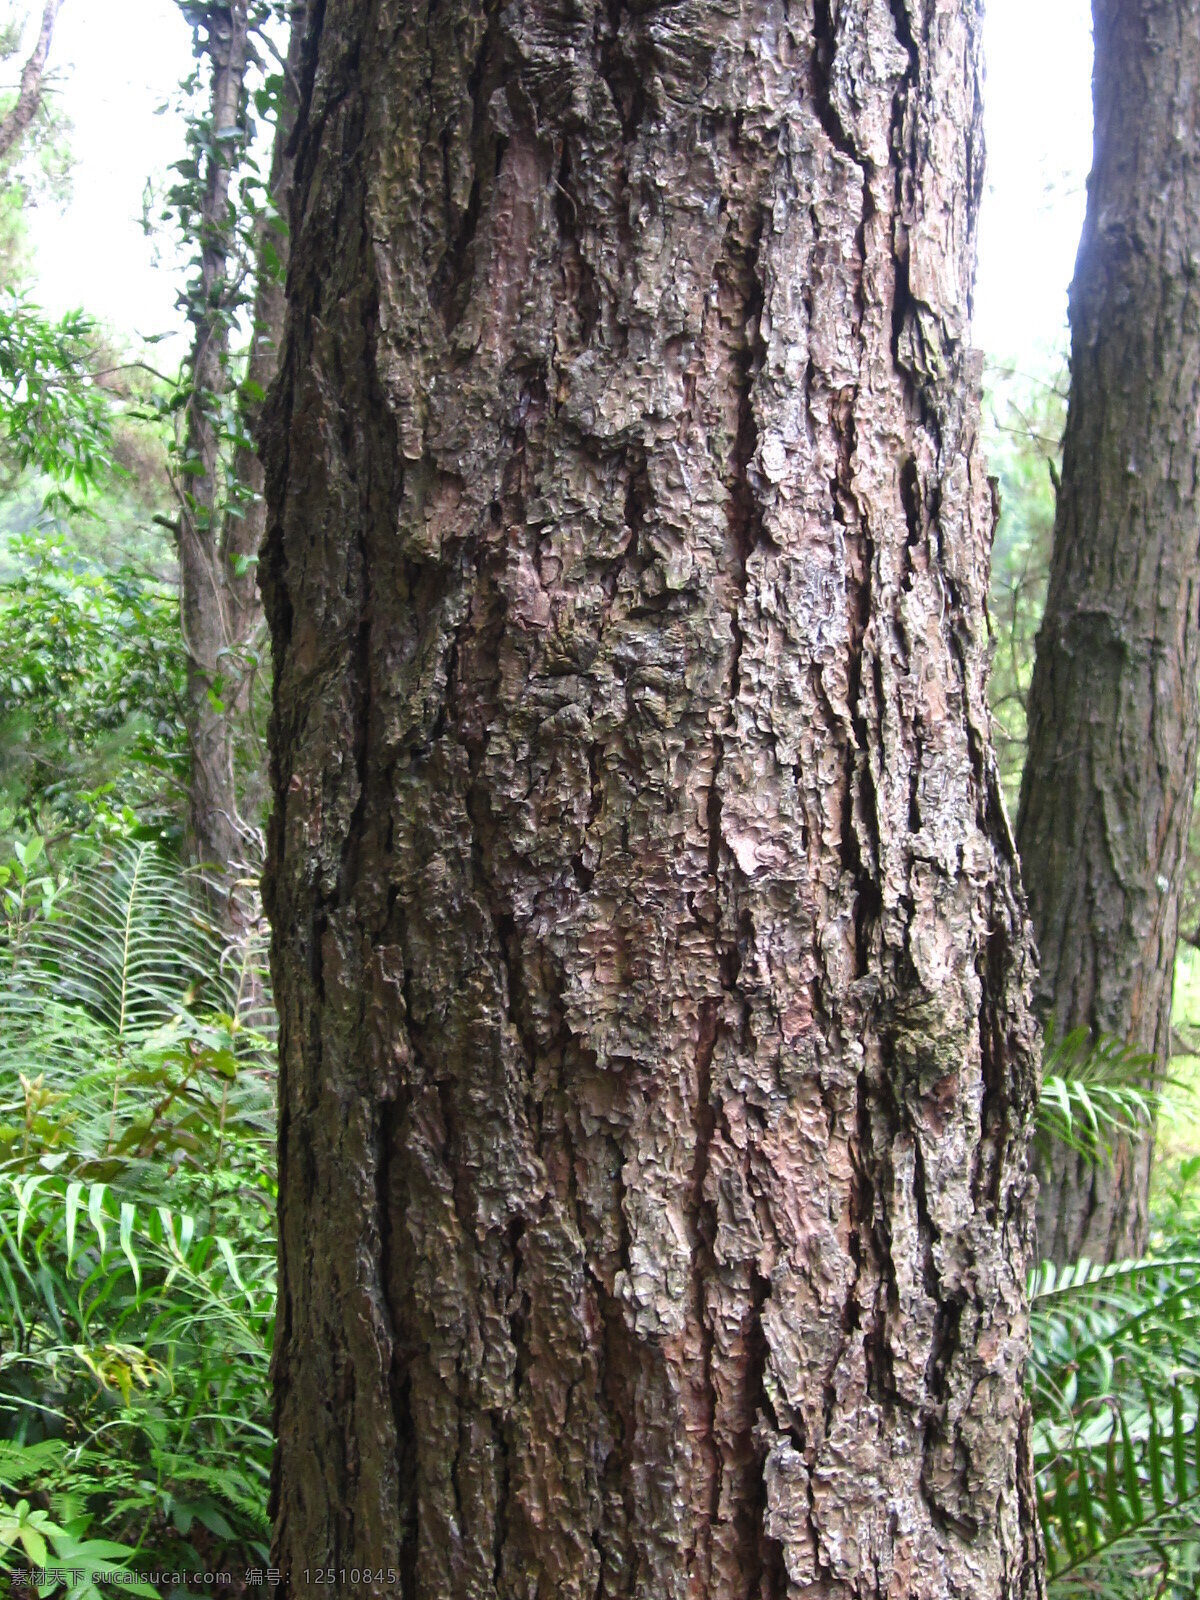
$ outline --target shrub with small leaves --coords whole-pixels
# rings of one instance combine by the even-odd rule
[[[0,748],[4,771],[3,792],[16,823],[43,822],[56,832],[79,831],[107,819],[127,819],[119,831],[170,837],[178,834],[187,756],[180,709],[185,668],[176,590],[127,566],[110,571],[83,563],[63,538],[31,535],[11,542],[9,553],[20,564],[8,578],[0,578]]]

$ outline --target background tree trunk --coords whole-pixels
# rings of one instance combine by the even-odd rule
[[[285,281],[290,252],[290,237],[286,220],[293,178],[294,153],[291,147],[299,101],[299,84],[308,0],[293,0],[290,10],[288,49],[282,68],[284,86],[279,105],[268,188],[277,215],[265,216],[259,231],[253,312],[253,335],[244,386],[249,396],[247,408],[252,417],[258,414],[260,400],[277,376],[286,305]],[[235,453],[233,474],[240,502],[236,515],[226,515],[222,532],[222,553],[231,599],[231,633],[236,641],[247,641],[263,619],[255,568],[266,528],[263,465],[257,451],[248,437]]]
[[[253,854],[253,832],[239,816],[235,755],[239,732],[248,717],[254,635],[263,622],[255,568],[265,525],[262,466],[248,438],[229,457],[220,410],[230,402],[230,333],[236,307],[235,278],[238,270],[230,213],[232,172],[245,157],[247,72],[253,51],[247,0],[209,9],[207,49],[212,64],[211,139],[200,218],[201,260],[191,313],[195,330],[184,458],[196,467],[186,482],[179,528],[182,612],[187,659],[187,722],[191,752],[189,821],[193,857],[213,868],[231,892],[221,897],[221,909],[237,922],[239,899],[230,880]],[[288,259],[288,231],[280,221],[265,216],[257,240],[252,344],[245,374],[243,409],[251,415],[276,374],[284,313],[283,275]],[[291,138],[294,131],[306,3],[294,3],[269,178],[270,196],[281,215],[286,212],[292,176]]]
[[[44,76],[55,25],[63,0],[46,0],[38,33],[33,49],[23,68],[19,84],[17,100],[12,107],[0,120],[0,161],[9,154],[32,122],[42,101]]]
[[[229,289],[234,247],[230,214],[230,186],[234,164],[243,157],[246,134],[244,95],[250,48],[247,0],[235,0],[231,6],[208,6],[203,21],[211,73],[209,146],[199,213],[200,265],[198,280],[189,287],[189,314],[194,330],[184,449],[185,478],[178,529],[182,623],[186,657],[185,718],[189,743],[189,833],[192,858],[222,875],[245,857],[245,841],[238,817],[230,717],[226,703],[232,675],[229,589],[220,550],[219,516],[222,476],[220,412],[229,388],[230,327],[233,315]]]
[[[1041,1593],[1022,1381],[1030,1210],[1024,1148],[1036,1085],[1029,946],[989,740],[984,612],[992,502],[976,443],[979,364],[965,345],[981,167],[978,7],[962,0],[620,4],[342,1],[314,12],[298,146],[288,332],[267,445],[269,528],[263,575],[275,654],[272,824],[267,892],[281,1020],[281,1288],[277,1340],[276,1556],[293,1594],[317,1592],[317,1570],[367,1574],[355,1592],[429,1600],[1017,1597]]]
[[[1041,960],[1039,998],[1059,1037],[1078,1026],[1117,1037],[1152,1055],[1160,1076],[1167,1062],[1180,889],[1196,773],[1200,483],[1200,164],[1200,3],[1196,0],[1095,0],[1095,150],[1084,229],[1071,297],[1072,373],[1051,575],[1029,703],[1029,743],[1016,832]],[[1118,1149],[1115,1168],[1101,1169],[1057,1145],[1045,1163],[1038,1211],[1040,1252],[1061,1263],[1085,1254],[1098,1261],[1142,1252],[1146,1244],[1152,1139]]]
[[[284,83],[277,111],[268,189],[276,214],[264,216],[257,240],[252,342],[243,385],[242,418],[245,435],[234,454],[231,499],[225,510],[221,534],[220,566],[227,594],[227,621],[230,644],[229,659],[235,682],[228,709],[229,771],[233,775],[238,735],[254,728],[256,678],[266,651],[266,626],[258,585],[258,560],[266,529],[264,472],[259,453],[250,436],[256,429],[263,397],[277,376],[286,302],[284,283],[290,254],[290,236],[287,225],[294,163],[292,144],[299,101],[299,76],[309,0],[294,0],[289,7],[288,48],[281,68]],[[240,809],[263,815],[267,807],[265,752]],[[261,847],[255,849],[255,867],[261,865]]]

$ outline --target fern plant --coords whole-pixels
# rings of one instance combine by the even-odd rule
[[[1084,1261],[1057,1274],[1051,1263],[1039,1268],[1031,1285],[1036,1466],[1053,1593],[1195,1596],[1200,1565],[1200,1254],[1179,1254],[1172,1257],[1095,1267]]]
[[[1032,1347],[1030,1385],[1035,1415],[1034,1452],[1039,1507],[1047,1551],[1050,1594],[1059,1600],[1111,1595],[1116,1600],[1193,1600],[1200,1588],[1200,1259],[1194,1232],[1177,1206],[1156,1257],[1097,1267],[1084,1260],[1061,1270],[1045,1262],[1030,1280]],[[1050,1046],[1038,1136],[1061,1138],[1096,1162],[1108,1159],[1115,1138],[1147,1131],[1161,1102],[1144,1082],[1146,1059],[1110,1040],[1090,1046],[1082,1033]]]
[[[1043,1053],[1042,1090],[1038,1108],[1037,1137],[1042,1142],[1057,1140],[1098,1163],[1110,1160],[1117,1139],[1144,1137],[1163,1105],[1167,1086],[1153,1077],[1153,1057],[1110,1037],[1095,1038],[1087,1028],[1078,1028],[1057,1040],[1048,1032]]]
[[[265,1063],[270,1041],[261,1024],[261,962],[255,946],[228,947],[209,920],[194,882],[154,846],[143,842],[83,869],[55,895],[49,911],[10,920],[0,952],[5,968],[0,974],[0,1171],[66,1171],[83,1178],[136,1187],[143,1196],[154,1187],[196,1205],[207,1186],[212,1203],[238,1173],[240,1155],[248,1149],[256,1173],[271,1130],[271,1074]]]
[[[269,999],[257,949],[227,946],[210,922],[191,877],[151,846],[133,844],[45,889],[33,879],[33,849],[11,871],[0,956],[0,1570],[31,1560],[45,1548],[61,1565],[202,1568],[264,1560],[269,1446],[267,1370],[275,1300],[270,1040],[261,1023]],[[78,1595],[98,1593],[88,1577]]]

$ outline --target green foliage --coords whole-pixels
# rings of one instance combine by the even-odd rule
[[[82,562],[64,538],[35,535],[10,541],[9,555],[21,564],[0,585],[0,752],[4,775],[0,798],[17,826],[39,823],[53,833],[102,825],[111,832],[148,831],[162,836],[175,834],[187,759],[181,714],[184,660],[175,589],[125,564],[112,571]]]
[[[55,322],[47,320],[23,298],[11,294],[0,298],[0,426],[10,458],[19,469],[31,465],[57,482],[47,502],[48,506],[74,507],[68,488],[83,496],[96,487],[111,465],[111,424],[109,398],[92,376],[94,326],[81,312],[73,312]]]
[[[38,873],[39,853],[28,845],[0,876],[7,916],[3,937],[5,965],[0,986],[0,1169],[12,1174],[61,1173],[200,1207],[238,1233],[247,1182],[261,1195],[261,1161],[271,1133],[270,1090],[263,1059],[271,1044],[259,949],[226,946],[209,920],[195,882],[152,844],[127,845],[60,881]],[[239,1165],[248,1153],[250,1172]]]
[[[4,870],[0,976],[0,1571],[36,1558],[40,1540],[62,1565],[207,1568],[264,1562],[270,1438],[266,1409],[275,1288],[269,1036],[260,1025],[270,1014],[258,948],[229,948],[208,920],[193,882],[152,844],[128,845],[66,876],[53,874],[32,842]]]
[[[1048,1035],[1043,1056],[1043,1085],[1038,1111],[1037,1136],[1040,1142],[1060,1141],[1098,1163],[1112,1160],[1115,1142],[1122,1137],[1143,1137],[1152,1126],[1163,1099],[1163,1086],[1153,1081],[1154,1058],[1111,1038],[1093,1039],[1088,1029],[1080,1027],[1058,1041]]]
[[[1034,1446],[1041,1516],[1046,1539],[1052,1594],[1060,1597],[1107,1594],[1134,1600],[1141,1596],[1195,1596],[1200,1572],[1200,1254],[1180,1253],[1146,1261],[1127,1261],[1098,1269],[1085,1261],[1058,1274],[1051,1263],[1040,1268],[1031,1282],[1032,1388],[1036,1420]]]
[[[997,752],[1009,811],[1015,815],[1026,744],[1026,705],[1049,571],[1056,500],[1055,479],[1066,412],[1062,385],[1004,368],[989,368],[984,410],[989,464],[996,478],[1000,509],[993,549],[989,609],[995,648],[989,690]]]
[[[191,1213],[125,1200],[101,1183],[38,1176],[0,1179],[0,1326],[6,1335],[0,1374],[0,1431],[8,1437],[7,1493],[44,1504],[53,1520],[73,1537],[98,1525],[131,1551],[152,1552],[155,1564],[204,1566],[265,1555],[270,1433],[264,1411],[274,1302],[274,1254],[268,1229],[253,1246],[206,1230]]]
[[[1125,1600],[1179,1600],[1196,1594],[1200,1578],[1200,1253],[1196,1249],[1195,1180],[1200,1174],[1200,1156],[1182,1162],[1168,1191],[1159,1196],[1154,1257],[1099,1267],[1084,1260],[1060,1270],[1045,1262],[1030,1280],[1032,1348],[1030,1386],[1035,1418],[1033,1455],[1054,1600],[1108,1595]],[[1144,1134],[1164,1103],[1146,1080],[1147,1058],[1110,1039],[1093,1042],[1081,1030],[1047,1046],[1037,1137],[1062,1139],[1095,1163],[1109,1160],[1117,1137]]]

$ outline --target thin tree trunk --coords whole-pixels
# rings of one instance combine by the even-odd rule
[[[281,1284],[277,1346],[276,1557],[291,1595],[333,1582],[406,1600],[994,1599],[1041,1594],[1023,1382],[1031,1205],[1024,1152],[1036,1081],[1029,945],[989,739],[984,608],[992,509],[977,445],[979,364],[965,344],[981,166],[978,7],[964,2],[720,0],[629,10],[600,3],[345,0],[313,14],[298,149],[288,333],[267,438],[269,532],[262,573],[275,654],[272,824],[267,892],[281,1020]]]
[[[1059,1036],[1077,1027],[1116,1037],[1151,1055],[1159,1077],[1166,1067],[1181,882],[1196,773],[1200,501],[1200,164],[1200,3],[1196,0],[1094,0],[1096,147],[1084,230],[1071,296],[1072,380],[1050,584],[1029,703],[1029,744],[1016,834],[1041,958],[1040,1001]],[[1151,1137],[1101,1169],[1056,1146],[1045,1159],[1038,1213],[1040,1250],[1047,1258],[1108,1260],[1142,1251],[1147,1243]]]
[[[243,413],[252,427],[256,425],[262,398],[277,377],[285,311],[285,280],[290,251],[290,236],[286,222],[294,169],[292,142],[299,100],[299,78],[308,0],[294,0],[290,7],[288,47],[282,66],[284,85],[278,109],[268,188],[277,216],[265,219],[258,238],[252,342],[245,378]],[[232,771],[234,734],[254,716],[250,702],[266,630],[258,587],[257,564],[266,528],[263,468],[257,449],[248,437],[236,450],[233,463],[233,487],[222,526],[221,567],[228,597],[229,651],[236,677],[229,722]]]
[[[239,817],[235,759],[238,731],[247,717],[252,678],[247,659],[263,619],[257,589],[256,562],[265,524],[262,467],[249,441],[237,446],[230,466],[223,461],[219,413],[229,391],[230,277],[234,263],[229,211],[232,170],[242,153],[237,139],[245,126],[245,77],[251,54],[247,0],[213,10],[207,42],[213,69],[211,116],[214,133],[200,223],[202,245],[199,293],[193,299],[192,398],[188,408],[185,456],[203,468],[189,479],[180,530],[182,608],[188,659],[187,704],[191,748],[190,827],[194,858],[211,865],[227,882],[251,853],[252,832]],[[267,219],[260,230],[253,316],[253,339],[245,380],[247,394],[263,394],[276,376],[284,310],[282,278],[288,259],[288,232],[284,224]],[[292,178],[291,138],[294,128],[306,0],[294,4],[269,184],[275,206],[285,212]],[[232,894],[221,902],[236,921],[239,898]]]
[[[290,252],[290,236],[286,220],[293,178],[294,152],[291,148],[299,99],[299,82],[308,0],[294,0],[290,10],[288,51],[282,66],[284,87],[279,106],[268,187],[277,215],[264,220],[259,239],[253,315],[253,338],[245,379],[251,417],[257,415],[260,399],[277,377],[286,303],[284,284]],[[233,613],[231,632],[236,640],[247,640],[263,618],[255,570],[266,526],[263,467],[258,452],[249,440],[240,445],[234,459],[234,477],[240,502],[239,514],[225,517],[222,548]]]
[[[199,278],[190,293],[189,313],[195,332],[189,373],[192,390],[186,413],[185,465],[188,469],[178,527],[182,624],[187,661],[185,712],[190,751],[189,802],[190,844],[193,858],[222,876],[243,859],[246,845],[238,817],[230,717],[226,704],[234,669],[229,657],[231,599],[218,536],[222,468],[220,410],[229,386],[228,360],[231,312],[228,285],[234,255],[229,209],[232,172],[245,140],[245,77],[249,59],[248,0],[234,0],[233,5],[208,8],[206,49],[211,67],[210,142],[199,220],[201,250]]]
[[[42,101],[44,72],[52,40],[53,31],[63,0],[46,0],[37,38],[32,51],[22,71],[16,102],[6,115],[0,119],[0,160],[7,156],[31,124]]]

